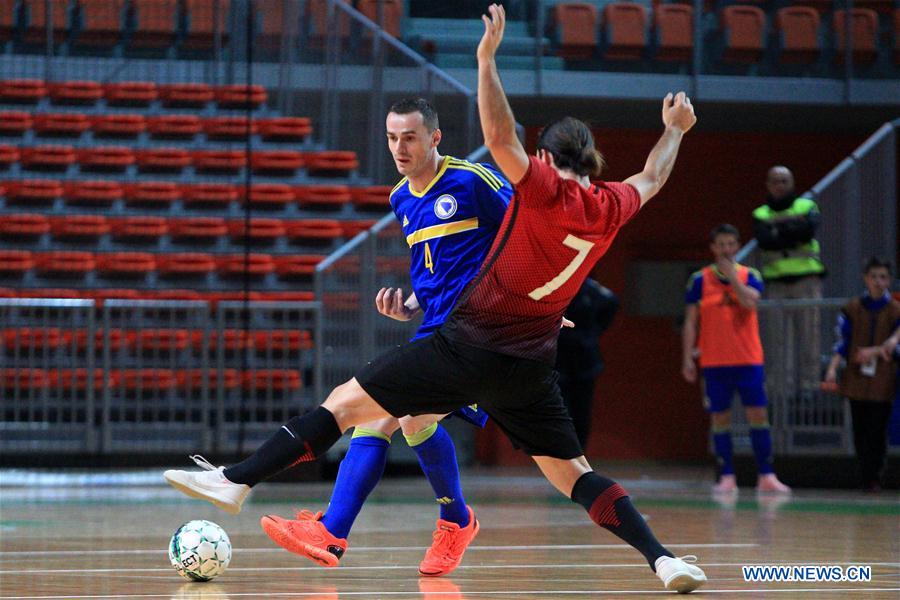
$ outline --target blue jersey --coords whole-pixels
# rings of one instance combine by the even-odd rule
[[[441,326],[455,305],[460,293],[474,277],[487,256],[513,193],[510,183],[491,166],[445,156],[435,177],[422,192],[411,191],[407,178],[402,179],[392,190],[390,198],[392,208],[401,226],[411,251],[410,279],[424,318],[413,340],[426,336]]]

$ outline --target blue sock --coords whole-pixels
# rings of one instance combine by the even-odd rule
[[[750,432],[751,443],[757,464],[759,474],[769,474],[774,472],[773,468],[772,443],[769,424],[763,425],[751,425]]]
[[[390,440],[380,432],[356,428],[350,443],[347,453],[341,463],[327,510],[321,521],[331,534],[339,538],[346,538],[367,497],[376,486],[382,475],[385,467]]]
[[[469,524],[469,513],[462,492],[454,444],[444,428],[435,423],[431,426],[411,436],[405,436],[408,444],[417,454],[421,468],[433,489],[440,507],[440,518],[464,527]]]
[[[719,465],[721,475],[734,475],[732,440],[730,429],[713,432],[713,443],[715,452]]]

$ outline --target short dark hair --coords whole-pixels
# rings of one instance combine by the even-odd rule
[[[887,258],[880,256],[870,256],[864,264],[863,273],[867,275],[871,269],[878,268],[883,268],[887,269],[888,273],[892,275],[892,264]]]
[[[555,164],[558,168],[570,170],[580,176],[598,177],[605,165],[604,157],[597,151],[590,128],[583,121],[570,117],[564,117],[547,125],[540,133],[537,143],[537,149],[549,152],[552,156]]]
[[[392,104],[388,112],[398,114],[409,114],[414,112],[418,112],[422,114],[424,124],[430,133],[439,128],[438,114],[433,105],[423,98],[417,98],[409,97],[400,100]]]
[[[740,235],[738,229],[733,225],[726,223],[721,223],[713,228],[710,233],[710,241],[715,243],[715,239],[720,235],[731,235],[735,236],[737,240],[740,240]]]

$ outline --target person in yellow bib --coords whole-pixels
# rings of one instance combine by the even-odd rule
[[[761,252],[762,263],[761,272],[766,285],[768,300],[822,298],[822,279],[827,271],[821,260],[819,242],[814,238],[820,219],[818,205],[811,199],[797,196],[792,172],[787,167],[778,165],[769,169],[766,180],[767,202],[753,211],[753,231]],[[765,335],[769,356],[769,366],[773,381],[784,387],[778,391],[793,396],[804,390],[816,389],[820,372],[820,318],[818,308],[811,308],[784,312],[772,311],[765,321]],[[779,340],[777,345],[768,340]]]
[[[717,493],[733,493],[738,491],[732,458],[731,406],[735,392],[739,392],[750,427],[750,437],[759,473],[757,490],[763,492],[790,493],[790,488],[778,480],[772,465],[772,444],[767,413],[767,398],[764,387],[763,350],[760,338],[756,305],[763,291],[762,279],[756,270],[736,263],[734,257],[739,248],[739,233],[733,225],[721,224],[712,230],[710,248],[715,258],[714,263],[694,273],[689,280],[687,288],[683,343],[682,377],[691,384],[697,380],[696,356],[701,368],[705,389],[705,404],[711,416],[714,447],[719,467],[719,478],[712,490]]]

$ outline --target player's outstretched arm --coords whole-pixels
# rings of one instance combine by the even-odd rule
[[[635,187],[641,197],[641,207],[658,193],[667,180],[673,168],[682,137],[697,121],[691,102],[683,91],[675,95],[669,92],[663,101],[662,118],[665,128],[665,132],[650,153],[645,164],[643,171],[624,181]]]
[[[478,107],[485,143],[500,169],[512,184],[516,184],[524,177],[529,165],[528,157],[516,134],[514,117],[502,87],[497,69],[495,58],[496,52],[502,40],[505,26],[505,12],[503,7],[493,3],[489,8],[490,16],[482,15],[485,31],[477,49],[478,69]]]

